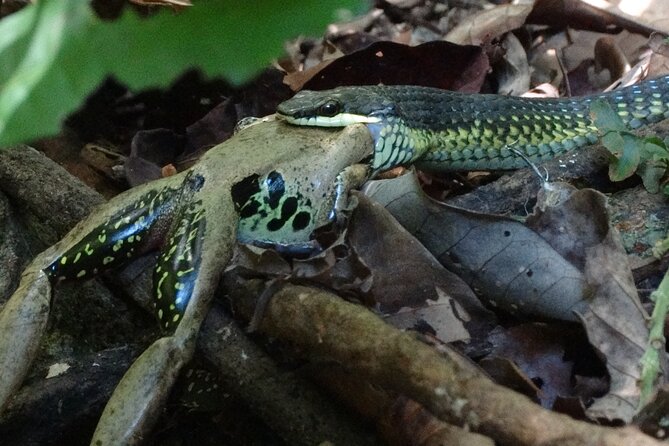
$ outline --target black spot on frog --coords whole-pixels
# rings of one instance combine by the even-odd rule
[[[268,195],[268,204],[272,209],[276,209],[278,206],[282,197],[284,196],[285,190],[285,185],[284,180],[281,174],[275,171],[271,171],[268,175],[265,181],[267,187]]]
[[[233,185],[231,189],[231,195],[237,212],[241,213],[246,204],[256,195],[260,194],[259,175],[254,174]]]
[[[293,230],[298,231],[305,229],[309,224],[311,220],[311,216],[309,212],[301,211],[296,214],[293,220],[292,224]]]
[[[294,215],[298,208],[298,201],[297,197],[291,196],[285,199],[281,207],[281,214],[280,218],[274,218],[270,220],[267,224],[267,229],[272,232],[280,230],[290,219]]]

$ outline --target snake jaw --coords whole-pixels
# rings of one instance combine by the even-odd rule
[[[332,127],[343,127],[358,123],[363,123],[368,124],[381,122],[381,117],[370,116],[348,113],[340,113],[332,117],[320,116],[298,117],[277,113],[277,117],[291,124],[305,126]]]

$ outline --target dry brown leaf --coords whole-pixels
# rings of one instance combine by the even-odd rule
[[[544,239],[517,221],[510,218],[472,212],[436,203],[426,197],[417,183],[414,175],[405,175],[397,179],[372,182],[366,190],[374,200],[385,205],[397,220],[421,241],[425,246],[441,263],[464,279],[490,306],[499,307],[513,313],[538,315],[545,317],[569,320],[576,320],[575,312],[583,312],[587,307],[588,288],[582,273],[553,249]]]
[[[498,70],[495,70],[499,86],[497,93],[503,95],[519,95],[526,92],[530,87],[530,70],[525,50],[517,37],[511,33],[507,33],[501,44],[505,51],[505,55]]]
[[[562,192],[560,203],[544,206],[544,211],[538,211],[528,222],[561,253],[584,272],[593,295],[588,301],[588,308],[580,315],[591,344],[600,353],[606,364],[611,380],[609,393],[589,407],[587,413],[592,419],[604,419],[610,422],[621,420],[626,423],[630,422],[637,410],[640,390],[638,386],[641,368],[640,361],[646,347],[648,332],[646,324],[648,316],[640,303],[625,253],[617,232],[610,225],[605,195],[590,189],[574,191],[571,195]],[[666,363],[661,367],[666,371]]]
[[[594,49],[594,75],[601,76],[603,70],[607,71],[608,84],[624,75],[631,67],[625,54],[616,41],[610,36],[603,36],[596,41]],[[595,84],[593,81],[593,84],[598,85],[602,83]]]
[[[654,32],[661,32],[661,29],[642,23],[638,18],[626,14],[609,2],[597,2],[598,6],[609,5],[605,7],[598,7],[589,2],[581,0],[536,0],[532,13],[527,18],[528,23],[542,24],[557,27],[569,27],[609,33],[618,32],[623,29],[631,32],[648,36]]]
[[[460,44],[478,45],[491,42],[493,39],[522,26],[525,22],[533,7],[531,4],[522,4],[520,5],[502,5],[482,11],[469,17],[462,21],[449,32],[445,35],[444,40],[455,43]]]
[[[300,91],[308,81],[318,73],[326,68],[331,63],[345,54],[338,49],[338,48],[327,42],[325,42],[321,45],[322,51],[319,52],[319,61],[316,63],[304,63],[304,69],[291,72],[284,76],[283,83],[290,87],[292,91]],[[310,54],[312,54],[316,51],[311,51]]]
[[[576,326],[567,326],[563,323],[548,324],[540,323],[528,323],[504,329],[497,329],[492,332],[488,339],[492,346],[491,356],[510,360],[516,365],[525,380],[532,382],[536,385],[534,394],[525,393],[541,402],[542,406],[550,408],[559,396],[565,397],[575,395],[571,380],[574,363],[572,359],[580,343],[587,346],[587,342],[580,329]],[[498,382],[512,388],[503,379],[509,379],[517,383],[519,378],[497,372],[493,377]],[[481,364],[487,372],[491,368]]]
[[[344,85],[400,85],[405,84],[427,86],[469,92],[479,92],[489,69],[488,59],[481,47],[457,45],[449,42],[435,41],[413,47],[392,42],[380,42],[374,43],[366,48],[336,59],[325,68],[312,75],[314,76],[303,84],[304,89],[322,90]]]
[[[359,204],[349,227],[349,243],[351,247],[369,268],[374,279],[368,298],[390,323],[401,328],[415,328],[429,333],[444,342],[469,339],[468,328],[474,328],[481,338],[493,324],[491,314],[484,309],[469,287],[456,276],[443,268],[436,259],[381,206],[373,202],[363,195],[358,194]]]
[[[601,244],[587,248],[586,275],[588,282],[597,287],[588,311],[581,316],[591,344],[604,357],[611,380],[609,393],[596,401],[588,409],[586,414],[593,419],[603,419],[614,422],[621,420],[626,423],[630,422],[638,410],[640,389],[638,385],[641,371],[641,359],[646,347],[648,336],[647,322],[648,316],[639,301],[626,257],[615,230],[611,230]],[[661,369],[667,371],[666,357]]]

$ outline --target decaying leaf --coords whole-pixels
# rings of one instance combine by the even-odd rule
[[[615,39],[610,36],[604,36],[596,40],[594,51],[595,73],[598,74],[605,69],[608,75],[608,79],[613,80],[621,78],[631,68],[629,63],[625,54],[617,43]]]
[[[533,9],[532,4],[522,4],[518,5],[500,5],[494,8],[484,10],[467,18],[461,22],[445,36],[445,40],[460,44],[480,45],[482,43],[489,42],[494,38],[518,28],[524,24],[527,17]]]
[[[577,190],[562,203],[552,206],[532,217],[528,222],[534,227],[561,252],[582,269],[593,295],[588,301],[588,309],[580,315],[592,346],[601,354],[606,364],[611,380],[609,393],[589,407],[587,413],[592,419],[621,420],[628,423],[637,412],[640,389],[638,383],[641,367],[640,360],[645,350],[648,337],[647,314],[640,304],[626,255],[616,230],[610,226],[605,196],[591,189]],[[662,367],[666,372],[666,362]]]
[[[469,339],[468,327],[476,330],[479,336],[492,326],[491,313],[485,310],[467,285],[454,274],[444,269],[434,257],[381,206],[372,202],[362,194],[357,194],[359,203],[350,225],[348,238],[350,246],[370,269],[374,279],[368,294],[376,307],[386,316],[389,322],[402,328],[415,328],[428,332],[443,342]]]
[[[495,329],[488,338],[492,345],[491,357],[484,360],[481,364],[485,370],[491,372],[491,367],[487,365],[494,358],[502,358],[513,362],[519,369],[522,377],[534,385],[534,395],[529,395],[540,401],[544,407],[552,407],[558,396],[567,397],[575,394],[571,379],[574,362],[574,350],[583,337],[580,331],[563,323],[559,324],[529,323],[505,329]],[[498,367],[493,376],[495,380],[510,387],[507,380],[518,383],[520,379],[508,373],[502,375]]]
[[[488,58],[480,47],[458,45],[448,42],[434,41],[413,47],[392,42],[380,42],[374,43],[365,48],[334,60],[303,84],[303,88],[313,90],[322,90],[344,85],[374,85],[378,84],[393,85],[399,84],[418,85],[470,92],[479,92],[489,68]],[[411,66],[412,70],[406,70],[406,66]]]
[[[483,299],[486,304],[514,313],[538,315],[544,317],[577,321],[575,313],[582,313],[587,307],[588,287],[582,273],[553,249],[543,238],[517,221],[510,218],[481,214],[436,203],[425,196],[416,182],[414,175],[405,175],[397,179],[373,182],[366,191],[376,201],[384,205],[403,226],[418,238],[438,260],[465,280]]]
[[[578,0],[536,0],[532,12],[527,19],[528,23],[546,24],[552,26],[571,27],[579,29],[587,29],[602,32],[614,32],[623,29],[647,36],[654,32],[660,31],[659,29],[643,24],[624,14],[616,8],[613,2],[597,2],[595,6],[590,2]]]
[[[499,70],[498,79],[499,84],[498,93],[504,95],[519,95],[525,93],[530,87],[530,70],[526,53],[519,39],[512,32],[505,35],[502,45],[505,51],[505,56],[500,64],[501,66]]]
[[[409,174],[397,179],[377,182],[367,190],[375,199],[386,205],[393,215],[447,266],[455,271],[493,306],[500,306],[508,310],[524,310],[541,316],[575,320],[573,314],[578,314],[593,346],[603,357],[611,378],[610,392],[589,408],[588,413],[592,418],[629,422],[636,412],[639,396],[640,359],[644,351],[648,334],[646,325],[647,315],[639,302],[624,251],[619,243],[617,233],[610,227],[603,195],[591,190],[578,191],[573,194],[558,194],[564,201],[548,207],[530,220],[538,233],[510,219],[474,213],[439,205],[426,199]],[[554,243],[555,250],[547,242]]]

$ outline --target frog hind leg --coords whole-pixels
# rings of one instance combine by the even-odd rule
[[[76,279],[86,279],[94,276],[103,271],[116,267],[141,254],[151,250],[160,242],[163,228],[169,220],[174,201],[182,192],[176,188],[167,188],[159,190],[152,190],[142,195],[132,203],[110,217],[74,244],[61,255],[57,256],[44,270],[46,274],[52,282]]]
[[[198,202],[190,206],[184,214],[178,220],[167,240],[166,247],[159,256],[153,275],[154,289],[154,298],[153,305],[161,329],[168,333],[173,334],[185,312],[191,298],[201,261],[202,239],[205,227],[204,211],[196,208],[202,204]]]
[[[182,368],[192,357],[199,327],[207,312],[208,306],[218,281],[220,272],[230,258],[235,237],[236,215],[232,209],[216,214],[217,225],[208,224],[206,213],[199,202],[194,202],[177,215],[158,260],[154,273],[155,310],[165,335],[153,343],[132,365],[116,388],[105,409],[98,424],[91,444],[134,444],[150,431]],[[213,246],[224,247],[216,250]],[[208,245],[206,251],[201,248]]]
[[[50,307],[51,285],[45,273],[40,268],[30,268],[23,273],[20,285],[6,304],[0,314],[0,414],[4,410],[11,397],[20,387],[38,350],[42,334],[46,329]]]
[[[154,184],[119,195],[105,207],[97,210],[67,235],[59,243],[39,254],[24,271],[20,285],[5,305],[0,315],[0,413],[10,398],[20,386],[38,350],[42,334],[45,330],[50,311],[52,284],[63,279],[85,279],[103,270],[122,264],[145,251],[152,249],[159,240],[161,221],[168,221],[175,199],[181,195],[181,180],[174,178],[162,181],[160,188]],[[115,207],[120,208],[116,211],[106,210]]]

